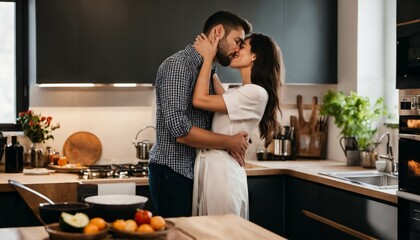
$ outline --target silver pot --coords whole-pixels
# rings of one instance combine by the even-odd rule
[[[147,159],[149,158],[149,154],[151,147],[152,149],[153,143],[148,140],[145,140],[141,142],[137,142],[135,145],[136,149],[136,157],[140,159]]]
[[[150,150],[152,148],[153,144],[154,143],[149,140],[145,140],[139,141],[137,139],[140,133],[146,129],[151,128],[155,129],[155,127],[151,126],[147,126],[143,128],[137,133],[135,140],[133,142],[134,147],[135,145],[136,151],[136,157],[140,159],[148,159]]]
[[[272,160],[283,160],[290,159],[292,156],[292,141],[289,139],[273,139],[272,143],[268,146],[268,151],[271,155]]]

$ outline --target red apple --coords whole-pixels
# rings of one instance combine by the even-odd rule
[[[149,224],[152,217],[152,213],[150,211],[146,210],[137,210],[134,217],[135,222],[140,226],[142,224]]]

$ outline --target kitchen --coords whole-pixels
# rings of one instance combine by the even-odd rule
[[[53,133],[55,140],[46,143],[60,152],[66,140],[72,133],[85,130],[96,134],[101,141],[103,151],[100,159],[96,164],[125,163],[137,163],[136,150],[132,144],[137,132],[144,126],[154,125],[154,89],[151,85],[133,88],[114,88],[109,86],[89,88],[43,88],[36,85],[36,70],[30,63],[29,74],[29,102],[30,109],[43,114],[53,116],[53,121],[60,122],[61,128]],[[328,84],[286,84],[283,88],[280,101],[284,104],[282,124],[288,125],[289,116],[297,113],[294,107],[296,95],[301,94],[305,103],[309,102],[313,94],[321,99],[322,95],[329,89],[342,90],[348,92],[352,90],[373,99],[384,96],[389,106],[397,106],[398,102],[397,93],[395,86],[395,40],[395,11],[396,1],[338,1],[337,16],[338,16],[337,27],[338,43],[337,78],[336,83]],[[330,121],[327,159],[331,159],[345,164],[345,156],[341,150],[338,142],[339,131]],[[251,160],[256,160],[256,151],[259,146],[258,133],[251,133],[253,143],[247,153],[247,158],[256,165],[262,164]],[[392,136],[392,145],[397,155],[398,138],[396,132]],[[153,131],[143,133],[141,138],[154,140]],[[23,137],[21,133],[17,133],[21,144],[28,148],[29,144]],[[297,161],[289,164],[304,166],[304,162]],[[281,168],[287,168],[288,162],[280,162]],[[31,62],[35,61],[34,56],[30,54]],[[276,168],[277,163],[273,163],[272,167]],[[254,25],[255,30],[258,31],[258,27]],[[373,87],[376,91],[372,94]]]

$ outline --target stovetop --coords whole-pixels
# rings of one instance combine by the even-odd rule
[[[98,165],[93,165],[86,169],[82,170],[78,173],[79,179],[120,179],[134,177],[148,177],[148,162],[140,162],[137,164],[120,164]]]

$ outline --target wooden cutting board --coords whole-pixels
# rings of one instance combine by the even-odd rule
[[[224,215],[197,216],[189,217],[167,218],[175,224],[175,231],[173,231],[168,235],[166,239],[187,240],[193,240],[210,239],[215,240],[236,239],[281,240],[287,240],[281,236],[238,216],[231,214]]]
[[[97,136],[89,132],[83,131],[79,131],[69,136],[65,142],[63,146],[63,156],[67,156],[68,163],[73,164],[80,164],[84,166],[88,166],[92,165],[97,161],[98,161],[101,155],[102,151],[102,144]]]

